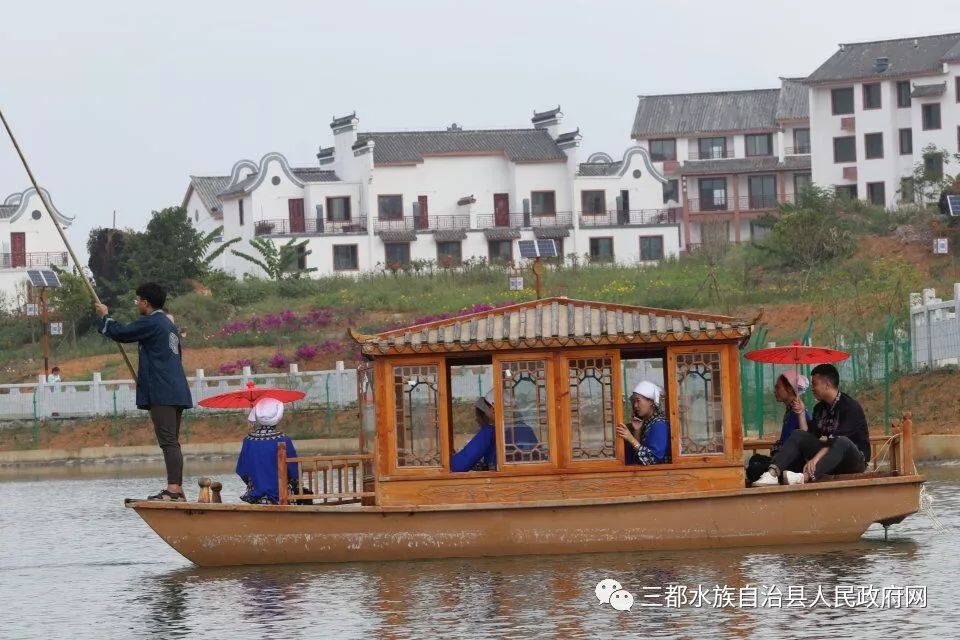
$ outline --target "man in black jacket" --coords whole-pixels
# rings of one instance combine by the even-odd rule
[[[109,315],[109,310],[103,303],[95,306],[100,319],[99,332],[117,342],[126,343],[138,342],[139,359],[136,390],[137,408],[149,411],[159,446],[163,452],[167,475],[168,487],[148,499],[185,501],[182,488],[183,460],[178,439],[183,409],[192,408],[192,398],[182,364],[179,331],[167,314],[162,311],[166,298],[164,289],[155,283],[146,283],[136,289],[136,303],[140,316],[135,322],[125,325],[116,322]]]
[[[798,429],[792,434],[773,458],[769,469],[752,486],[778,485],[781,471],[787,484],[801,484],[828,474],[859,473],[864,471],[871,455],[867,422],[861,405],[853,398],[839,390],[839,373],[832,364],[820,364],[811,373],[813,394],[819,402],[814,407],[812,424],[807,425],[802,401],[797,397],[793,408],[798,414],[800,424]],[[805,462],[802,474],[786,470],[796,462]]]

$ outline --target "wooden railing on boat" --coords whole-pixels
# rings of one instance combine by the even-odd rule
[[[359,503],[365,498],[375,498],[376,492],[364,491],[364,462],[372,462],[373,454],[327,455],[287,457],[285,442],[279,442],[277,451],[279,501],[280,505],[295,504],[318,504],[333,505]],[[296,492],[290,492],[287,466],[290,462],[298,465],[298,480]]]
[[[916,473],[912,450],[912,421],[911,412],[906,412],[900,422],[892,424],[891,435],[870,436],[871,454],[871,460],[867,468],[867,473],[872,475],[885,472],[890,475],[908,475]],[[764,451],[769,450],[775,441],[767,439],[745,439],[743,445],[744,451]],[[888,461],[889,468],[884,470],[879,467],[879,462],[884,459]],[[846,476],[832,476],[831,479],[838,478]]]

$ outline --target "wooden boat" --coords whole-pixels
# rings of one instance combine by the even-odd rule
[[[597,552],[854,541],[874,522],[888,526],[917,511],[922,482],[913,465],[908,415],[891,436],[874,444],[889,451],[890,467],[796,486],[745,488],[744,451],[770,445],[762,442],[744,442],[740,401],[739,347],[751,336],[752,322],[724,316],[552,298],[367,336],[353,334],[366,360],[358,371],[360,451],[357,455],[287,458],[283,449],[278,452],[281,505],[126,501],[168,544],[200,566]],[[646,466],[625,465],[622,440],[614,430],[629,410],[623,403],[640,370],[661,374],[671,432],[670,463]],[[493,393],[498,464],[495,469],[455,473],[449,467],[464,415],[452,398],[453,373],[487,372]],[[287,494],[286,462],[299,463],[301,492]],[[522,423],[534,431],[537,443],[516,446],[511,430]]]

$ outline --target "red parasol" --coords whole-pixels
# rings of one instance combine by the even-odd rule
[[[792,345],[788,346],[771,347],[752,351],[746,354],[745,357],[754,361],[762,363],[788,365],[814,364],[843,361],[849,358],[849,353],[833,349],[803,345],[798,341],[794,341]]]
[[[303,399],[306,394],[300,391],[274,388],[257,388],[253,381],[249,381],[245,390],[224,393],[202,400],[198,404],[203,407],[210,408],[251,408],[260,398],[272,398],[285,403]]]

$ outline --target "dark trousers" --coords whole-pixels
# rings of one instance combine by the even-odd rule
[[[154,426],[157,441],[163,453],[167,476],[167,483],[173,485],[182,485],[183,467],[183,458],[178,438],[181,422],[183,409],[178,407],[159,405],[150,407],[151,420]]]
[[[853,442],[845,436],[839,436],[829,445],[807,431],[797,430],[792,434],[773,458],[771,464],[782,471],[790,469],[799,462],[805,463],[811,459],[823,448],[829,447],[829,451],[818,461],[814,474],[814,479],[829,474],[856,473],[864,472],[866,465],[864,456]]]

